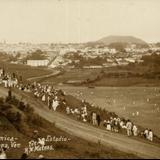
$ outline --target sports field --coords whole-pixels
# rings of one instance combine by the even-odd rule
[[[144,127],[151,128],[158,135],[160,135],[160,124],[159,126],[160,118],[160,87],[98,87],[94,88],[80,87],[64,86],[60,86],[56,88],[62,88],[67,94],[71,94],[75,96],[80,99],[84,99],[94,104],[103,108],[106,108],[107,110],[115,112],[120,116],[131,119],[134,122]]]

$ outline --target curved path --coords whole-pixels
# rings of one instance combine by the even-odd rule
[[[58,74],[62,72],[58,70],[55,71],[54,69],[53,73],[45,75],[34,77],[29,78],[26,80],[31,81],[33,81],[42,79],[47,78],[58,75]]]
[[[76,136],[92,142],[98,142],[98,141],[105,146],[110,146],[116,149],[120,150],[124,152],[135,154],[140,157],[143,158],[156,158],[156,159],[160,158],[160,147],[157,145],[147,142],[140,141],[136,139],[130,138],[124,135],[108,132],[106,131],[78,121],[72,119],[68,117],[67,116],[57,112],[49,111],[47,106],[43,104],[40,100],[38,100],[31,96],[21,91],[16,91],[13,92],[15,96],[20,99],[23,97],[23,100],[30,104],[40,116],[51,122],[55,122],[56,126],[67,132]],[[0,87],[0,96],[3,95],[7,95],[7,89]]]

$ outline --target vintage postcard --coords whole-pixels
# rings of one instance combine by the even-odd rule
[[[0,159],[83,159],[141,159],[160,158],[160,47],[160,0],[0,0]]]

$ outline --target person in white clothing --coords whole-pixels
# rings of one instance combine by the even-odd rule
[[[149,132],[150,131],[146,128],[144,132],[144,136],[147,140],[148,138]]]
[[[67,115],[71,114],[70,113],[70,106],[69,108],[67,105],[66,110]]]
[[[108,120],[106,125],[106,129],[109,131],[111,131],[111,124],[109,120]]]
[[[138,134],[138,129],[136,125],[133,125],[133,129],[132,129],[134,137],[135,136],[139,135]]]
[[[148,133],[148,139],[149,141],[153,141],[153,133],[151,129],[150,129]]]
[[[52,103],[52,107],[55,112],[59,104],[58,101],[53,99]]]
[[[94,111],[92,114],[92,123],[93,125],[97,125],[97,115]]]
[[[42,101],[45,102],[46,100],[46,98],[45,93],[42,97]]]
[[[132,124],[130,120],[128,120],[126,124],[127,134],[129,136],[133,135],[132,134]]]

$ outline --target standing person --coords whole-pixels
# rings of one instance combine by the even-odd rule
[[[8,91],[8,98],[11,99],[12,97],[12,93],[11,86]]]
[[[4,87],[7,88],[8,86],[8,77],[6,76],[5,75],[3,79],[4,85]]]
[[[138,135],[138,129],[136,125],[134,123],[133,127],[132,132],[133,130],[133,135],[136,136]]]
[[[0,69],[0,77],[2,77],[3,73],[3,69],[1,67]]]
[[[148,139],[149,141],[153,141],[153,133],[151,129],[150,129],[148,133]]]
[[[2,148],[0,151],[0,159],[7,159],[6,150],[6,148]]]
[[[92,114],[92,123],[93,125],[97,125],[97,115],[94,111]]]
[[[144,131],[144,136],[147,140],[148,139],[149,131],[147,127]]]
[[[12,78],[16,78],[16,75],[13,71],[12,76]]]
[[[45,92],[42,96],[42,102],[45,102],[46,101],[46,97]]]
[[[49,110],[53,109],[52,108],[52,98],[50,96],[49,101]]]
[[[97,114],[97,122],[98,126],[100,126],[101,118],[99,114]]]
[[[59,103],[56,97],[54,97],[56,98],[52,100],[52,107],[55,112],[57,108],[59,104]]]
[[[126,124],[127,135],[130,136],[132,135],[132,124],[130,120],[128,120]]]
[[[106,129],[109,131],[111,131],[111,124],[109,120],[108,120],[106,125]]]
[[[114,121],[113,117],[110,117],[110,119],[111,131],[114,131]]]
[[[5,76],[5,71],[3,67],[2,72],[2,76]]]
[[[67,115],[71,114],[70,113],[70,107],[68,106],[67,105],[66,110]]]
[[[114,118],[114,132],[119,132],[119,125],[118,118]]]
[[[47,99],[47,104],[49,108],[50,102],[50,96],[48,94]]]

